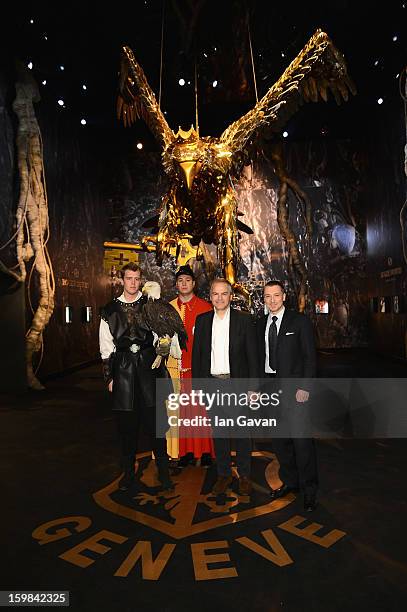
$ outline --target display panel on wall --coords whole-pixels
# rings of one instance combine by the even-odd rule
[[[391,314],[405,314],[407,311],[407,303],[406,296],[402,295],[396,295],[392,296],[388,296],[370,297],[370,310],[372,313]]]
[[[319,299],[315,300],[315,313],[318,314],[329,314],[329,304],[328,300],[324,299]]]

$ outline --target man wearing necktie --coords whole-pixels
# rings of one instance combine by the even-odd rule
[[[283,418],[289,425],[292,437],[288,438],[274,437],[273,447],[280,464],[279,476],[282,484],[279,488],[271,491],[271,496],[273,500],[300,489],[304,495],[304,509],[309,512],[315,509],[318,484],[317,464],[314,440],[301,434],[303,424],[306,424],[310,385],[308,380],[316,376],[316,354],[313,329],[311,321],[306,315],[286,309],[284,304],[286,296],[283,284],[278,281],[269,281],[264,288],[264,300],[269,314],[260,318],[257,325],[258,344],[260,348],[260,362],[262,366],[260,375],[264,378],[274,378],[283,383],[282,379],[301,378],[301,388],[293,389],[293,397],[287,397],[290,393],[290,388],[282,397]]]

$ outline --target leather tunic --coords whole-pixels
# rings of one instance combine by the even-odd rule
[[[156,378],[163,378],[168,379],[169,375],[163,360],[159,368],[154,369],[150,368],[156,357],[156,353],[153,343],[153,333],[143,324],[141,312],[147,298],[143,297],[133,303],[127,303],[115,299],[102,308],[101,317],[107,322],[116,350],[109,356],[109,364],[113,381],[113,410],[122,411],[129,411],[136,410],[138,401],[143,400],[146,406],[155,409],[156,401]]]

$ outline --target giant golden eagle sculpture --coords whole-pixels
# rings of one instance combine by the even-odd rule
[[[180,129],[175,133],[170,128],[140,66],[129,47],[123,46],[117,111],[125,126],[131,125],[139,117],[144,119],[162,148],[162,162],[171,185],[161,201],[156,235],[144,238],[145,243],[154,241],[158,263],[185,239],[189,239],[192,245],[216,244],[219,262],[225,276],[237,290],[247,297],[247,292],[237,281],[237,270],[239,258],[239,230],[252,233],[251,229],[240,221],[237,201],[234,187],[250,157],[249,147],[262,127],[268,125],[277,133],[303,102],[327,100],[329,90],[338,102],[348,99],[349,92],[355,93],[354,86],[348,75],[344,58],[324,32],[318,29],[303,49],[276,82],[249,112],[233,123],[218,137],[206,136],[202,138],[193,126],[188,132]],[[284,227],[284,211],[279,211],[279,223],[288,245],[290,256],[301,276],[302,284],[300,308],[304,306],[305,269],[289,229]],[[278,177],[284,182],[285,174],[281,159],[277,151],[272,159],[279,168]],[[285,205],[284,194],[280,194],[281,204]]]

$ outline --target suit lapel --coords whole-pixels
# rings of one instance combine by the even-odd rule
[[[208,313],[208,315],[206,321],[206,328],[205,330],[207,339],[206,343],[207,343],[208,354],[209,356],[209,360],[211,359],[212,339],[212,329],[214,314],[214,309],[212,312]]]
[[[261,355],[265,355],[265,332],[267,324],[268,319],[268,315],[264,315],[259,321],[258,326],[259,324],[259,342],[260,340],[262,350],[261,351]]]
[[[289,310],[285,309],[284,313],[280,327],[277,339],[277,345],[281,344],[282,339],[285,335],[285,334],[289,327],[291,318],[291,313]]]
[[[230,310],[229,333],[229,365],[231,370],[234,363],[234,342],[236,337],[237,327],[237,318],[235,310],[231,306]]]

